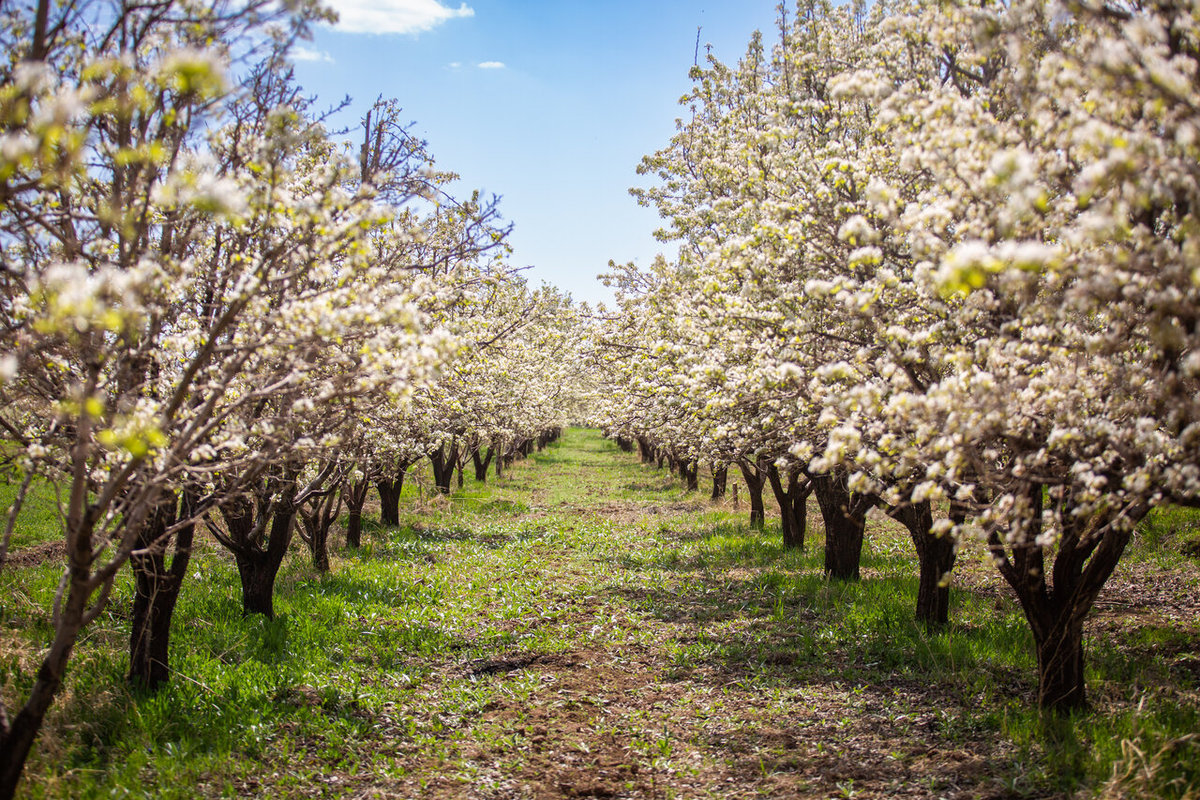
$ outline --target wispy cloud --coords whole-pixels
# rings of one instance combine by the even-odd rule
[[[491,70],[498,69],[503,69],[507,66],[503,62],[497,61],[485,61],[477,64],[477,67],[481,69]]]
[[[451,19],[474,16],[474,10],[463,3],[456,9],[444,6],[437,0],[329,0],[329,5],[340,14],[336,29],[353,33],[390,33],[413,34],[429,30]]]
[[[333,57],[328,53],[323,51],[319,51],[303,46],[295,46],[290,51],[290,55],[293,60],[299,62],[321,62],[334,63]]]

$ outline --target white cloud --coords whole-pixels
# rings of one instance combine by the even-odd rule
[[[477,64],[478,68],[483,69],[503,69],[507,66],[503,62],[497,61],[485,61]]]
[[[339,13],[339,20],[335,28],[349,33],[390,33],[413,34],[430,30],[450,19],[474,16],[474,10],[463,3],[456,9],[443,6],[439,0],[329,0],[329,5]]]
[[[460,62],[454,61],[456,62],[450,62],[448,66],[452,69],[458,69],[462,66],[461,62]]]
[[[321,62],[334,63],[333,57],[328,53],[323,51],[319,51],[303,46],[295,46],[290,51],[290,55],[294,62]]]

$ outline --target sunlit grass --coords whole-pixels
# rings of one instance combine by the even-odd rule
[[[1096,628],[1087,641],[1093,712],[1064,723],[1033,711],[1034,663],[1031,638],[1020,610],[977,553],[963,552],[948,628],[931,632],[914,620],[915,564],[905,533],[889,521],[871,518],[861,582],[831,582],[823,577],[821,518],[811,510],[808,548],[785,551],[775,522],[760,532],[746,527],[746,505],[713,504],[589,431],[569,430],[558,444],[480,485],[469,469],[463,487],[448,498],[434,496],[417,469],[405,488],[398,527],[366,520],[362,549],[343,549],[339,531],[330,575],[315,573],[303,548],[295,544],[277,583],[276,619],[242,618],[237,574],[230,556],[206,541],[198,549],[175,617],[171,682],[156,696],[133,691],[124,682],[131,586],[123,575],[111,606],[80,642],[67,682],[28,767],[26,797],[145,796],[352,795],[381,781],[427,780],[432,770],[484,780],[475,752],[490,752],[516,770],[528,743],[519,729],[481,723],[483,711],[497,703],[532,703],[543,685],[536,670],[480,669],[500,659],[592,652],[620,660],[632,653],[655,665],[647,678],[690,700],[687,713],[732,729],[754,730],[764,712],[721,701],[730,688],[786,707],[812,691],[845,698],[845,723],[866,695],[892,720],[922,719],[920,732],[945,746],[988,747],[995,764],[976,791],[1032,796],[1110,790],[1113,796],[1182,796],[1200,784],[1200,754],[1185,736],[1197,729],[1196,619]],[[0,624],[9,647],[0,658],[0,687],[10,702],[27,690],[31,665],[49,633],[49,610],[61,565],[49,563],[0,573]],[[611,723],[630,754],[670,776],[686,750],[714,765],[741,757],[667,731],[627,730]],[[1176,535],[1144,533],[1130,554],[1130,570],[1163,563],[1154,546]],[[792,763],[785,754],[761,753],[762,779]],[[45,516],[21,547],[57,537]],[[1194,581],[1194,563],[1172,555],[1170,568]]]

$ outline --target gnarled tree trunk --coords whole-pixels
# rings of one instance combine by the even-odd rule
[[[888,509],[888,514],[903,524],[909,532],[918,556],[919,568],[919,580],[916,610],[916,619],[930,628],[945,626],[948,622],[950,592],[948,576],[954,565],[956,554],[955,542],[951,536],[936,536],[931,532],[933,524],[932,510],[929,501]]]
[[[130,559],[135,579],[135,592],[132,607],[129,682],[156,691],[169,677],[169,644],[172,617],[187,570],[194,538],[195,522],[189,521],[172,531],[177,522],[191,518],[195,500],[188,492],[179,497],[172,493],[167,493],[138,535],[137,546]],[[168,566],[166,552],[173,542],[173,554]]]
[[[688,461],[679,461],[681,476],[684,480],[686,485],[687,491],[698,491],[699,461],[686,462]]]
[[[336,461],[331,459],[314,479],[302,489],[297,489],[297,480],[301,471],[298,465],[288,465],[259,484],[252,498],[244,496],[220,509],[225,525],[224,532],[209,520],[209,530],[220,543],[234,554],[241,581],[244,616],[259,612],[273,619],[273,589],[277,574],[289,546],[297,509],[322,488],[336,467]]]
[[[821,511],[825,529],[825,552],[824,569],[827,576],[842,580],[858,580],[860,576],[860,566],[866,514],[871,505],[871,498],[848,491],[848,472],[840,468],[831,473],[809,476]]]
[[[711,500],[716,501],[724,498],[726,494],[727,488],[728,468],[725,466],[718,467],[713,465],[713,486],[711,496]]]
[[[780,509],[782,538],[785,549],[804,550],[807,520],[807,498],[813,489],[811,481],[805,480],[801,482],[801,471],[795,468],[788,471],[786,486],[777,466],[770,464],[767,470],[767,476]]]
[[[761,461],[752,463],[744,459],[740,459],[738,463],[750,496],[750,527],[761,530],[765,525],[765,508],[763,500],[763,493],[766,471]]]
[[[996,530],[989,531],[988,547],[1003,577],[1014,590],[1033,633],[1038,663],[1038,705],[1047,711],[1069,711],[1087,707],[1084,673],[1083,625],[1087,615],[1127,545],[1134,525],[1150,510],[1144,501],[1082,516],[1069,493],[1056,501],[1054,511],[1061,533],[1055,546],[1049,550],[1054,562],[1048,573],[1045,564],[1048,547],[1040,542],[1044,501],[1044,485],[1030,482],[1021,493],[1025,511],[1020,521],[1021,528],[1011,540]]]
[[[56,694],[61,687],[72,651],[81,630],[105,608],[112,584],[112,578],[103,579],[94,572],[94,541],[96,520],[94,510],[85,510],[86,478],[82,468],[77,466],[72,487],[72,497],[81,499],[71,503],[71,511],[64,522],[67,565],[63,595],[54,618],[54,637],[42,660],[29,693],[16,716],[10,719],[0,714],[0,798],[13,798],[29,753]],[[82,425],[77,435],[81,442],[89,433]],[[77,465],[85,463],[83,457],[75,459]],[[145,524],[145,520],[135,521],[130,524]]]
[[[391,476],[384,475],[378,479],[376,485],[380,498],[380,519],[382,524],[395,526],[399,524],[399,516],[398,507],[407,471],[411,466],[413,462],[398,458],[395,471]]]
[[[494,449],[488,446],[485,455],[481,455],[478,447],[472,451],[472,457],[476,481],[482,483],[486,483],[489,468],[494,454]]]
[[[352,478],[348,478],[343,482],[341,490],[343,500],[347,509],[347,523],[346,542],[347,546],[357,548],[361,546],[362,519],[362,513],[369,490],[370,484],[364,472],[364,479],[356,481]],[[398,523],[398,503],[397,501],[396,514]]]
[[[342,497],[335,484],[322,492],[314,493],[298,510],[300,518],[300,535],[312,554],[314,568],[321,573],[330,571],[328,545],[329,531],[340,513],[342,504]]]
[[[458,457],[458,446],[456,438],[452,437],[448,446],[444,443],[429,454],[433,469],[435,486],[438,492],[448,496],[451,492],[451,484]]]

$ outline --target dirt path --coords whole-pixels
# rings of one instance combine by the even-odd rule
[[[796,662],[786,644],[815,623],[802,607],[765,610],[766,597],[753,586],[760,569],[718,570],[669,566],[694,544],[696,519],[715,512],[707,501],[682,497],[671,480],[641,467],[594,436],[575,441],[513,476],[506,489],[527,508],[510,517],[511,528],[541,531],[539,539],[508,538],[494,550],[498,584],[510,579],[534,587],[513,609],[511,600],[495,602],[469,632],[471,642],[508,637],[509,644],[480,657],[440,663],[416,699],[430,712],[421,722],[435,742],[399,756],[411,777],[396,783],[362,786],[360,796],[497,798],[836,797],[1001,797],[993,762],[1006,761],[1003,744],[961,722],[969,699],[907,675],[882,681],[848,681],[835,653],[824,668]],[[740,638],[749,644],[771,639],[782,646],[730,658]]]

